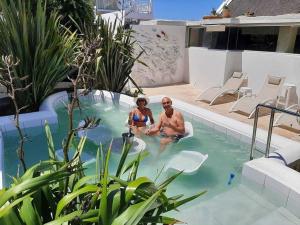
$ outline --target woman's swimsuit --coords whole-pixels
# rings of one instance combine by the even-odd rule
[[[148,115],[144,116],[144,120],[140,120],[142,119],[136,114],[134,114],[132,118],[134,122],[144,122],[146,125],[146,123],[148,120]]]

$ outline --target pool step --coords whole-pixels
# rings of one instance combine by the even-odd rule
[[[300,225],[299,223],[294,223],[290,221],[295,222],[297,218],[290,213],[284,208],[279,208],[269,202],[245,186],[241,185],[228,191],[220,194],[195,206],[184,209],[175,217],[189,225],[202,225],[200,224],[209,225],[270,225]],[[279,222],[275,222],[272,218],[276,218]]]
[[[256,221],[255,223],[251,224],[252,225],[300,225],[300,219],[295,216],[289,212],[286,208],[282,207],[279,208],[268,214],[264,217]]]

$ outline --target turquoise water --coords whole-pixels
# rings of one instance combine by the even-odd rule
[[[168,161],[182,150],[198,151],[204,154],[208,154],[208,158],[197,173],[193,175],[182,175],[175,180],[169,187],[168,192],[172,195],[184,193],[187,196],[191,195],[203,190],[208,190],[207,194],[200,199],[202,200],[214,196],[235,186],[239,183],[243,163],[248,160],[250,146],[215,130],[185,115],[184,116],[186,121],[192,122],[194,130],[194,136],[177,144],[171,144],[163,153],[159,154],[159,142],[158,138],[152,138],[148,137],[144,140],[147,144],[147,149],[150,153],[148,157],[141,163],[141,167],[139,171],[139,176],[146,176],[155,179]],[[111,130],[112,137],[120,137],[122,132],[126,132],[125,122],[130,108],[125,108],[120,106],[116,107],[106,103],[90,104],[86,102],[82,104],[81,110],[77,109],[75,111],[74,124],[77,125],[79,121],[88,116],[95,116],[101,118],[101,123]],[[40,161],[48,159],[47,145],[43,128],[25,129],[27,140],[25,146],[25,159],[27,166]],[[4,137],[5,148],[4,161],[5,185],[9,184],[11,180],[10,176],[15,176],[18,171],[18,161],[16,153],[17,141],[17,137],[11,133],[6,133]],[[60,107],[57,111],[59,119],[59,125],[52,127],[53,135],[56,149],[60,149],[62,141],[66,132],[68,120],[65,107]],[[95,156],[96,152],[97,146],[89,141],[83,151],[91,156]],[[149,106],[152,110],[156,121],[162,109],[159,104],[154,104]],[[113,152],[111,160],[110,169],[113,172],[119,159],[119,155]],[[89,174],[94,173],[96,164],[92,163],[87,166],[86,173]],[[171,174],[164,172],[158,178],[158,182]],[[235,175],[231,185],[227,185],[231,173]],[[107,142],[103,148],[106,149]]]

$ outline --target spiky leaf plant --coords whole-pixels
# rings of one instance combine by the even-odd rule
[[[181,205],[198,197],[205,192],[201,192],[191,197],[180,200],[181,196],[167,197],[166,192],[167,187],[180,173],[172,176],[160,184],[156,184],[147,177],[137,177],[140,162],[147,154],[147,152],[140,153],[137,157],[127,164],[125,162],[131,147],[130,145],[124,145],[116,174],[111,174],[108,169],[110,159],[111,147],[103,156],[98,149],[97,157],[103,157],[103,160],[96,159],[96,170],[95,175],[89,176],[85,176],[82,170],[82,165],[80,159],[80,154],[84,145],[85,140],[84,136],[79,142],[76,153],[68,163],[56,161],[55,154],[53,148],[52,136],[48,125],[46,125],[46,129],[50,160],[41,162],[29,168],[23,176],[16,178],[10,188],[1,190],[0,193],[0,225],[21,224],[37,225],[45,224],[49,225],[72,224],[127,225],[160,224],[174,224],[180,222],[174,218],[162,216],[163,213],[176,209]],[[76,177],[73,183],[69,181],[68,192],[63,196],[64,189],[62,184],[68,176],[70,180]]]
[[[50,15],[52,11],[56,11],[61,17],[61,24],[62,24],[67,27],[73,32],[79,30],[84,26],[92,26],[92,25],[94,21],[94,10],[93,12],[94,1],[90,0],[49,0],[44,2],[48,3],[47,4],[47,10]]]
[[[68,70],[67,61],[72,61],[73,53],[75,46],[75,36],[60,26],[58,14],[53,13],[47,18],[45,5],[42,5],[41,0],[34,1],[10,0],[5,1],[0,1],[1,14],[0,19],[0,55],[11,55],[20,61],[14,72],[17,76],[28,76],[27,82],[32,84],[31,88],[17,97],[19,105],[29,105],[29,111],[37,110],[43,100],[52,93],[56,84],[66,78],[66,74]],[[28,84],[24,82],[18,86],[23,87]],[[32,2],[36,2],[36,7],[32,7]]]
[[[113,22],[103,20],[99,18],[96,23],[97,29],[94,30],[101,34],[102,40],[100,47],[100,57],[97,62],[95,82],[95,89],[102,89],[120,93],[122,92],[126,84],[130,81],[139,89],[139,88],[135,81],[132,79],[131,74],[134,63],[142,63],[146,66],[143,62],[139,61],[139,59],[144,52],[141,48],[139,52],[136,48],[137,45],[135,40],[132,35],[133,31],[131,28],[126,29],[122,26],[117,26],[118,18]]]

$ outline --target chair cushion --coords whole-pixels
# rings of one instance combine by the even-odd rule
[[[270,76],[269,76],[268,80],[268,84],[279,85],[281,81],[281,78],[280,77]]]
[[[243,74],[240,72],[234,72],[232,76],[234,78],[241,78]]]

